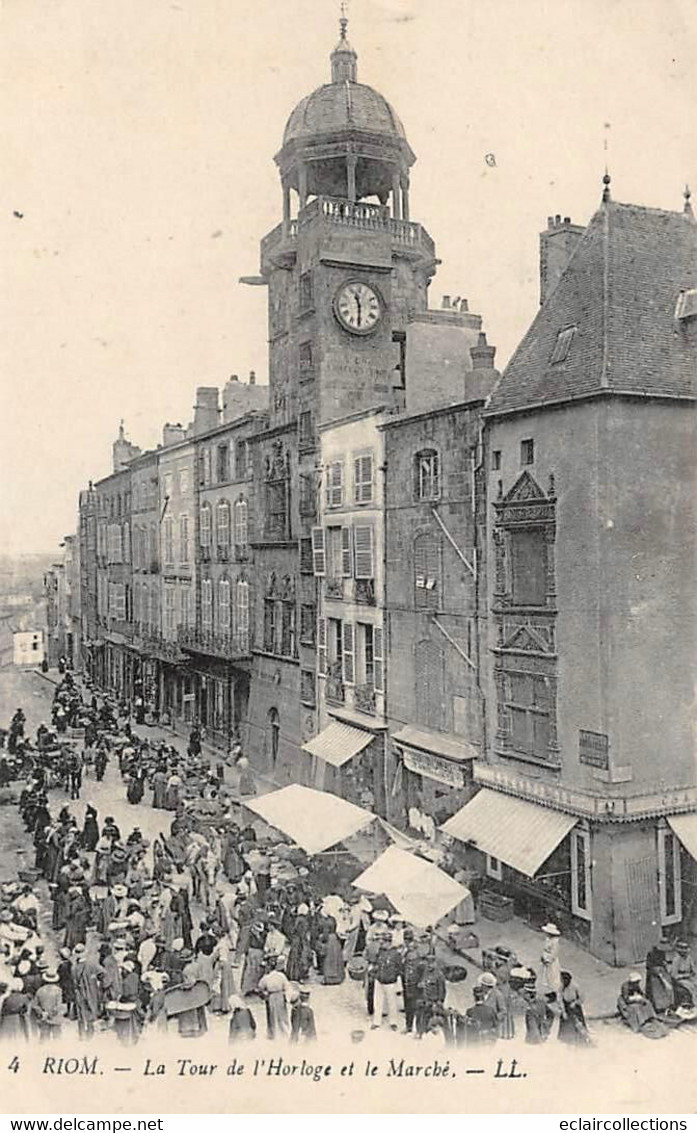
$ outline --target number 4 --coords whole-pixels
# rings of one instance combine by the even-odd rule
[[[14,1072],[12,1073],[17,1073],[20,1067],[20,1064],[17,1056],[14,1056],[7,1068],[8,1070]]]

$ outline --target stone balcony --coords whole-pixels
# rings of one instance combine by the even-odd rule
[[[189,653],[195,653],[227,660],[248,660],[251,655],[251,645],[249,633],[232,631],[226,632],[217,632],[199,627],[187,627],[179,626],[179,643],[182,649]]]
[[[261,257],[262,267],[270,259],[294,258],[299,229],[312,223],[334,227],[380,233],[389,236],[394,252],[414,256],[435,262],[436,255],[434,242],[423,226],[417,222],[393,218],[387,206],[362,202],[353,202],[340,198],[321,196],[313,199],[300,211],[298,219],[280,224],[261,241]]]

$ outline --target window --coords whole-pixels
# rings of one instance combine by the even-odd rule
[[[559,331],[550,358],[550,364],[554,365],[565,361],[567,357],[576,334],[576,326],[570,326]]]
[[[590,832],[585,829],[576,827],[571,833],[571,889],[572,909],[573,913],[585,919],[591,920],[591,873]]]
[[[501,469],[502,463],[502,454],[501,450],[493,450],[491,456],[492,456],[491,463],[492,470],[497,471]]]
[[[280,621],[280,644],[277,650],[281,655],[293,657],[296,655],[296,607],[294,603],[286,602],[281,602]]]
[[[414,540],[414,564],[415,608],[420,609],[437,609],[442,605],[441,588],[441,540],[439,536],[433,533],[425,532],[416,536]]]
[[[301,382],[311,380],[313,376],[313,359],[312,344],[309,342],[300,343],[299,350],[299,376]]]
[[[230,471],[229,464],[229,448],[227,443],[217,445],[217,481],[220,483],[228,480]]]
[[[278,758],[280,743],[280,718],[277,709],[273,708],[269,711],[267,720],[268,726],[269,752],[272,766],[275,770]]]
[[[313,604],[301,604],[300,633],[300,639],[303,644],[314,646],[315,642],[316,618],[316,606]]]
[[[375,575],[374,566],[374,535],[372,525],[356,525],[353,530],[354,554],[354,573],[356,579],[374,579]]]
[[[511,599],[514,605],[533,606],[546,606],[547,588],[547,555],[544,531],[540,528],[512,530],[509,535],[511,574]]]
[[[440,492],[440,469],[439,454],[434,450],[426,450],[417,454],[415,460],[415,495],[418,500],[434,500],[439,498]]]
[[[520,444],[520,461],[522,466],[528,466],[534,464],[535,455],[533,439],[523,439]]]
[[[159,562],[158,529],[156,524],[152,524],[150,528],[150,566],[152,570],[157,570]]]
[[[204,629],[209,629],[212,627],[213,615],[213,605],[212,582],[209,578],[201,581],[201,622]]]
[[[179,526],[179,538],[180,564],[188,564],[189,560],[189,518],[187,514],[180,515]]]
[[[327,470],[326,493],[326,501],[327,507],[337,507],[342,505],[344,500],[344,469],[343,462],[337,461],[329,464]]]
[[[249,583],[245,580],[239,580],[237,584],[236,593],[236,622],[237,640],[238,648],[242,651],[247,651],[249,647]]]
[[[247,478],[248,472],[248,444],[246,439],[241,439],[236,442],[235,451],[235,478],[238,480],[243,480]]]
[[[312,273],[308,271],[301,273],[299,281],[299,309],[303,311],[307,310],[313,306],[313,286]]]
[[[300,574],[311,575],[315,572],[314,547],[314,531],[318,531],[322,532],[323,528],[315,528],[313,531],[313,537],[300,538]],[[319,573],[324,573],[324,565]],[[321,547],[323,551],[323,543]]]
[[[675,834],[666,826],[658,827],[658,848],[659,890],[661,921],[663,925],[679,923],[682,918],[681,871],[680,844]]]
[[[163,491],[165,499],[170,499],[172,494],[172,484],[173,478],[171,472],[165,472],[163,476]]]
[[[317,577],[322,577],[326,575],[326,564],[325,531],[323,527],[314,527],[312,530],[311,547],[312,557],[312,573]]]
[[[123,562],[128,563],[131,561],[131,550],[130,527],[128,523],[124,523],[122,530],[122,540]]]
[[[218,628],[223,633],[229,632],[231,623],[230,596],[230,584],[228,580],[221,580],[218,585]]]
[[[495,880],[502,881],[503,877],[502,862],[498,859],[486,853],[486,875]]]
[[[235,505],[235,545],[241,548],[246,547],[248,542],[248,505],[246,500],[238,500]]]
[[[350,528],[335,525],[325,529],[324,538],[326,550],[326,569],[327,577],[333,579],[339,579],[351,576],[351,551]]]
[[[373,454],[365,454],[354,457],[353,466],[353,486],[354,502],[361,504],[371,502],[373,498]]]
[[[311,411],[304,411],[299,414],[298,429],[298,442],[301,447],[308,447],[313,445],[314,441],[313,420],[313,416]]]
[[[529,673],[508,673],[506,677],[508,688],[508,700],[506,705],[511,723],[510,743],[513,750],[522,754],[542,759],[549,759],[550,721],[550,699],[547,678]]]
[[[301,702],[308,707],[315,707],[316,703],[315,678],[315,674],[313,670],[302,669],[301,672]]]
[[[680,292],[676,305],[675,318],[678,320],[686,320],[697,316],[697,288],[690,288]]]
[[[174,548],[173,525],[173,519],[169,516],[165,518],[163,526],[164,546],[164,560],[165,564],[171,566],[174,562]]]
[[[230,504],[224,501],[217,504],[216,524],[217,528],[217,545],[219,549],[226,550],[230,547]]]
[[[175,618],[176,588],[173,584],[165,587],[164,600],[164,628],[166,635],[170,638],[174,635],[175,629]]]
[[[189,491],[189,469],[184,468],[179,471],[179,491],[180,495],[186,495]]]
[[[189,586],[183,585],[180,591],[180,624],[187,627],[191,621],[191,594]]]
[[[211,482],[211,453],[209,448],[205,448],[202,453],[202,486],[210,486]]]
[[[206,503],[201,506],[200,513],[200,544],[203,549],[209,549],[211,545],[212,533],[211,510],[210,505]]]
[[[382,628],[366,623],[358,623],[357,630],[357,639],[358,655],[357,666],[359,683],[377,691],[383,691],[383,685]]]
[[[392,335],[392,340],[395,345],[395,351],[396,363],[394,367],[395,379],[394,384],[396,388],[406,389],[406,333],[402,331],[394,331]]]
[[[327,630],[326,619],[323,617],[319,617],[317,623],[317,670],[319,675],[326,675],[327,669]]]
[[[272,653],[276,652],[277,623],[277,602],[273,599],[265,599],[264,604],[264,650],[268,653]]]
[[[267,530],[270,538],[283,539],[287,537],[288,531],[288,488],[287,479],[266,482],[266,508]]]
[[[415,673],[414,702],[416,722],[426,727],[439,731],[445,730],[446,726],[444,715],[445,661],[443,648],[437,642],[425,639],[416,643],[414,656],[415,660],[414,669]]]
[[[343,659],[343,679],[345,683],[353,684],[355,677],[354,648],[354,628],[352,623],[346,621],[338,624],[341,628],[342,638],[342,647],[341,652]]]

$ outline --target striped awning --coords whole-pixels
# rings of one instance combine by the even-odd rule
[[[303,745],[302,750],[318,758],[335,767],[340,767],[359,754],[370,744],[374,737],[373,733],[354,727],[339,721],[333,721],[316,736]]]
[[[478,849],[532,878],[546,860],[577,823],[577,817],[498,792],[483,787],[475,797],[441,827],[445,833],[460,841],[470,843]]]
[[[692,813],[668,817],[667,820],[671,828],[690,855],[697,860],[697,813]]]

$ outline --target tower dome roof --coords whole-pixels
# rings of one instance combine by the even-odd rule
[[[344,80],[323,85],[307,96],[294,108],[288,120],[283,137],[283,146],[302,138],[313,137],[351,130],[382,134],[400,141],[406,141],[405,130],[399,118],[387,100],[372,87],[355,81]]]

